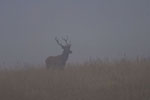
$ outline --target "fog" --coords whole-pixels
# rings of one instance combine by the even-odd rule
[[[69,62],[82,62],[87,60],[90,58],[99,58],[103,59],[107,58],[114,59],[122,58],[125,53],[127,58],[136,58],[137,56],[146,57],[150,57],[150,1],[148,0],[86,0],[1,0],[0,3],[0,63],[6,62],[7,63],[26,62],[34,64],[39,63],[44,63],[44,60],[49,56],[53,55],[53,56],[61,54],[62,50],[57,44],[54,39],[56,36],[61,39],[63,37],[68,36],[71,41],[72,46],[71,49],[73,52],[69,57]]]

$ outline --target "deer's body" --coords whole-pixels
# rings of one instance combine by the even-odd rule
[[[63,50],[62,54],[57,56],[49,56],[45,61],[47,69],[48,68],[58,68],[63,69],[65,66],[68,59],[70,53],[72,53],[71,49],[70,51],[71,44],[68,44],[66,39],[63,40],[66,42],[66,45],[63,45],[60,43],[59,42],[56,38],[55,40],[57,41],[57,44],[61,46]]]

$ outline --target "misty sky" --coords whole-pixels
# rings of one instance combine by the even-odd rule
[[[71,54],[69,60],[70,62],[83,61],[87,60],[89,57],[94,58],[98,57],[103,59],[104,58],[114,58],[122,57],[125,52],[126,56],[132,58],[139,56],[146,57],[150,56],[150,0],[0,0],[0,62],[6,61],[7,62],[13,62],[20,61],[34,63],[43,63],[47,56],[60,54],[62,51],[54,39],[56,36],[60,37],[68,35],[71,41],[73,54]]]

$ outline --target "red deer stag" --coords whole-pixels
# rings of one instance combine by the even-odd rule
[[[62,54],[57,56],[49,56],[45,61],[47,69],[48,68],[52,68],[56,69],[54,68],[64,69],[64,68],[66,64],[66,62],[68,59],[70,53],[71,55],[72,51],[70,50],[71,44],[72,43],[68,43],[68,37],[66,38],[62,38],[62,39],[65,43],[67,45],[63,45],[63,44],[59,42],[58,38],[56,37],[55,39],[57,43],[63,50]]]

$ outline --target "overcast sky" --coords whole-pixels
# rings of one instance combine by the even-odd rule
[[[130,58],[139,56],[146,57],[150,56],[150,0],[0,0],[0,62],[5,61],[9,62],[14,61],[12,62],[20,61],[34,63],[41,62],[43,63],[46,58],[51,55],[56,55],[61,54],[62,51],[54,39],[56,36],[60,37],[68,35],[71,41],[73,54],[70,55],[69,62],[84,61],[88,59],[89,57],[94,58],[98,57],[103,59],[104,58],[114,58],[122,57],[125,52],[126,56]]]

